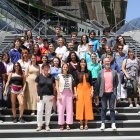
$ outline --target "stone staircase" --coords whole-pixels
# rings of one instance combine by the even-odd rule
[[[57,121],[58,121],[58,116],[57,114],[53,114],[51,118],[51,121],[50,126],[51,130],[52,131],[48,132],[44,130],[37,132],[35,130],[37,126],[36,121],[36,116],[30,116],[28,111],[25,111],[24,115],[25,123],[18,123],[14,124],[12,121],[12,114],[10,109],[2,111],[2,115],[0,115],[0,119],[4,121],[4,122],[0,124],[0,138],[17,138],[42,137],[94,137],[101,137],[123,136],[140,136],[140,114],[137,113],[140,109],[135,107],[131,108],[128,107],[128,103],[122,102],[118,102],[116,110],[119,112],[116,116],[116,122],[117,130],[112,132],[110,121],[109,113],[107,116],[106,127],[107,128],[103,131],[99,130],[101,123],[100,119],[101,121],[100,114],[95,110],[94,109],[95,119],[94,121],[89,121],[89,129],[87,130],[80,130],[79,127],[79,122],[75,120],[75,114],[74,117],[74,123],[71,128],[71,130],[66,130],[60,131],[59,128]]]
[[[12,33],[14,34],[12,34],[5,36],[5,37],[2,42],[0,46],[0,57],[2,52],[3,51],[9,51],[13,44],[15,38],[18,37],[22,36],[23,35]],[[140,58],[140,44],[134,40],[130,37],[128,36],[124,36],[125,40],[126,40],[126,44],[128,44],[130,48],[134,49],[135,53],[138,58]],[[64,36],[66,39],[68,43],[71,39],[70,35],[64,35]],[[78,36],[78,42],[80,42],[81,38],[82,37]],[[50,41],[50,38],[53,36],[49,35],[47,37]],[[95,37],[100,40],[100,37],[99,36]],[[43,38],[45,38],[45,36],[40,36]],[[34,36],[33,36],[34,38],[36,37]]]

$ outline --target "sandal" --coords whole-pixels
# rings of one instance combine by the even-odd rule
[[[68,124],[66,127],[67,130],[70,130],[70,126]]]
[[[85,125],[84,129],[87,130],[88,130],[88,125]]]
[[[80,130],[83,130],[83,125],[80,125]]]

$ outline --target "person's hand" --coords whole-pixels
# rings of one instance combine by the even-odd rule
[[[130,79],[129,75],[126,75],[126,78],[129,79]]]
[[[78,99],[78,94],[76,92],[74,95],[74,98]]]
[[[48,101],[52,102],[54,100],[54,96],[52,96],[52,98]]]
[[[4,91],[3,94],[3,96],[7,96],[6,91]]]
[[[36,96],[38,97],[36,98],[38,103],[40,100],[40,96]]]
[[[91,92],[91,97],[93,97],[93,92]]]
[[[99,97],[97,95],[95,98],[95,105],[98,106],[99,104]]]
[[[60,94],[57,96],[58,101],[59,100],[63,99],[62,98]]]

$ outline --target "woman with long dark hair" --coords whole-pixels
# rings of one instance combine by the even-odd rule
[[[23,74],[21,67],[19,63],[20,62],[16,62],[14,65],[13,70],[11,73],[10,75],[9,73],[8,79],[6,84],[5,89],[3,94],[6,95],[6,90],[8,85],[10,84],[11,86],[11,101],[12,105],[13,121],[15,123],[17,123],[16,108],[16,98],[18,99],[19,105],[19,110],[20,112],[19,117],[19,121],[23,123],[24,122],[23,118],[24,106],[24,93],[26,84],[24,75]]]
[[[94,118],[92,106],[93,87],[92,84],[92,77],[91,72],[87,70],[87,66],[86,61],[85,59],[81,59],[80,62],[79,70],[76,75],[75,85],[74,89],[75,93],[76,100],[77,98],[76,105],[76,120],[80,120],[80,129],[83,130],[81,129],[86,129],[87,131],[88,127],[88,120],[93,120]],[[84,127],[83,125],[83,119],[84,121],[85,125]]]

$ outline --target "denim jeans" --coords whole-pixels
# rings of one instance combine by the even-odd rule
[[[107,100],[109,100],[109,104],[110,114],[111,123],[115,123],[115,114],[114,105],[116,97],[117,96],[112,93],[104,93],[102,97],[101,98],[102,109],[101,110],[101,119],[102,123],[105,123],[106,117],[107,104]]]

